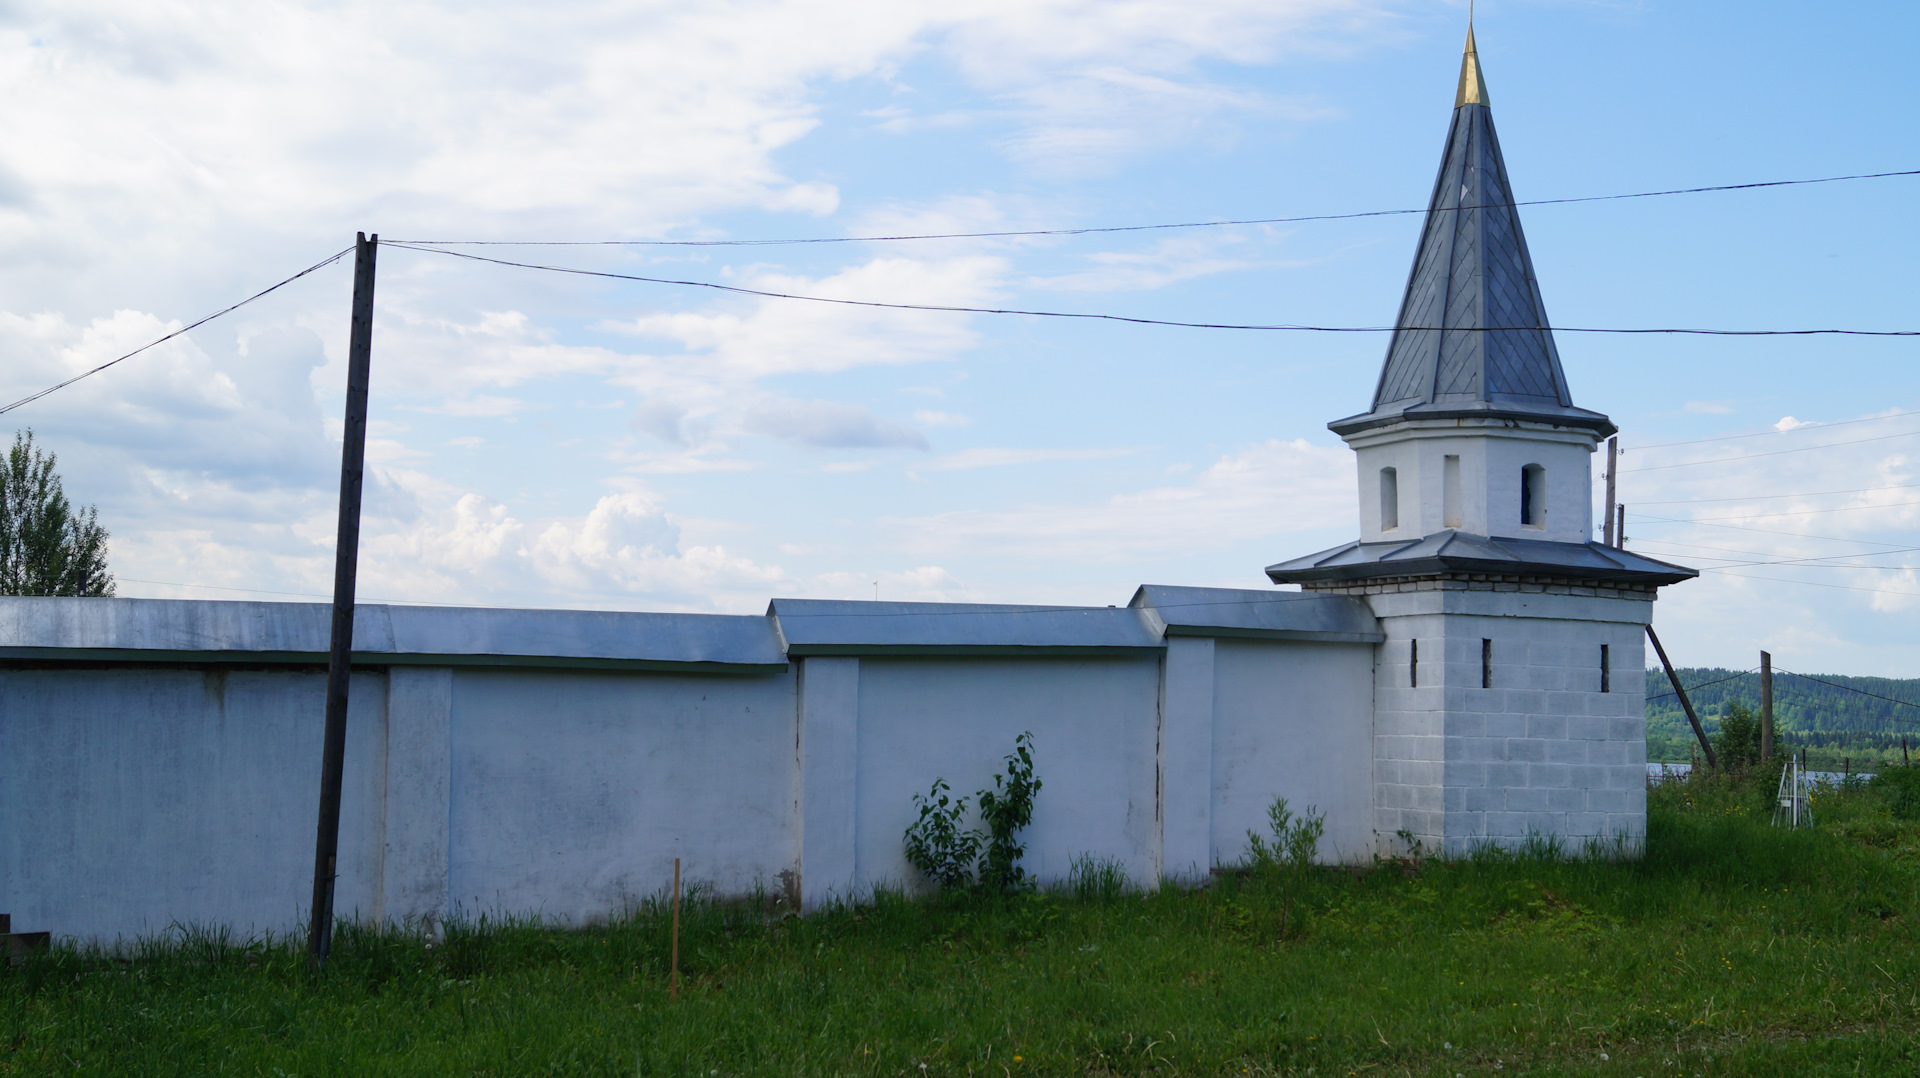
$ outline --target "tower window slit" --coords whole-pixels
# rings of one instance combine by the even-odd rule
[[[1397,485],[1397,472],[1395,468],[1389,467],[1380,470],[1381,530],[1395,530],[1398,526],[1398,511],[1399,501]]]
[[[1600,644],[1600,692],[1605,693],[1610,693],[1610,661],[1609,644]]]
[[[1459,455],[1445,455],[1443,461],[1443,526],[1449,528],[1460,528],[1463,520],[1461,505],[1461,464]]]
[[[1482,683],[1482,688],[1491,688],[1492,650],[1492,639],[1483,638],[1481,651]]]
[[[1410,679],[1410,687],[1418,687],[1418,640],[1414,638],[1411,642],[1409,671]]]
[[[1537,464],[1530,464],[1523,467],[1521,475],[1520,503],[1521,507],[1521,521],[1524,526],[1537,528],[1544,527],[1546,510],[1545,468]]]

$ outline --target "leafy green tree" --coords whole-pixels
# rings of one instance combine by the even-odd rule
[[[1722,768],[1738,768],[1756,765],[1760,758],[1760,724],[1758,716],[1740,700],[1727,701],[1720,720],[1720,730],[1715,742],[1715,750]]]
[[[0,471],[0,594],[19,596],[113,596],[115,582],[106,565],[107,531],[98,524],[96,507],[75,508],[65,497],[53,454],[43,452],[34,442],[31,430],[19,431]]]

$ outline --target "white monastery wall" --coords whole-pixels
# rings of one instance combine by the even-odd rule
[[[1020,732],[1035,733],[1035,775],[1042,781],[1023,864],[1040,879],[1064,879],[1076,857],[1094,854],[1119,862],[1133,880],[1145,884],[1159,879],[1156,765],[1160,655],[1138,657],[1051,659],[1011,658],[872,658],[859,660],[854,895],[880,883],[906,884],[914,876],[903,855],[903,833],[917,816],[911,796],[926,793],[935,776],[943,777],[961,797],[989,787]],[[820,885],[845,894],[835,880],[806,880],[809,891]]]
[[[511,670],[461,668],[451,673],[450,803],[439,810],[449,819],[448,906],[456,916],[495,911],[530,911],[569,922],[592,920],[659,892],[677,855],[705,883],[728,895],[781,888],[781,875],[798,864],[799,771],[795,742],[795,678],[791,672],[761,677]]]
[[[108,939],[165,932],[172,924],[227,925],[240,934],[293,927],[310,901],[318,784],[325,672],[134,668],[0,671],[0,904],[20,930],[53,929],[58,935]],[[378,910],[384,814],[387,678],[377,672],[353,677],[339,851],[338,909],[366,915]]]
[[[1024,864],[1042,881],[1061,880],[1082,855],[1116,861],[1142,885],[1239,861],[1274,795],[1328,814],[1327,858],[1364,858],[1368,852],[1374,619],[1357,600],[1280,592],[1156,589],[1161,608],[1016,608],[776,602],[779,618],[586,614],[582,623],[541,612],[360,610],[349,723],[337,907],[343,917],[386,923],[513,913],[575,923],[601,918],[666,887],[677,855],[688,878],[726,893],[785,892],[810,907],[913,879],[901,848],[913,801],[939,775],[965,796],[990,784],[1020,732],[1033,731],[1040,791]],[[0,599],[0,820],[0,905],[22,929],[106,942],[199,925],[248,934],[299,931],[309,897],[324,695],[325,607],[134,600]]]
[[[1272,642],[1226,639],[1209,641],[1215,656],[1211,800],[1211,864],[1235,863],[1247,854],[1247,832],[1269,833],[1268,810],[1275,796],[1284,796],[1296,817],[1314,809],[1326,816],[1321,852],[1328,861],[1365,862],[1372,857],[1375,845],[1371,814],[1374,647],[1348,644]]]

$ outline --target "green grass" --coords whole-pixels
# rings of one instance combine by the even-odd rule
[[[1861,786],[1816,801],[1823,829],[1788,834],[1765,826],[1766,789],[1707,777],[1654,789],[1646,857],[1623,863],[1490,854],[1451,864],[1386,862],[1367,870],[1224,876],[1209,890],[1130,893],[1096,865],[1062,891],[1007,897],[958,894],[923,900],[883,894],[873,905],[795,918],[766,903],[689,902],[683,920],[681,997],[667,997],[667,920],[651,905],[603,927],[569,932],[521,922],[449,926],[440,942],[345,927],[326,976],[310,976],[298,945],[195,937],[148,945],[126,958],[61,951],[0,974],[0,1074],[591,1074],[624,1075],[1453,1074],[1712,1075],[1920,1073],[1919,824],[1895,818],[1888,789]]]

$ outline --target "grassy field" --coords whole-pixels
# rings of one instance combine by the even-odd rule
[[[277,1075],[1026,1075],[1031,1074],[1616,1075],[1920,1074],[1920,829],[1912,809],[1881,787],[1830,793],[1816,802],[1822,829],[1789,834],[1765,826],[1765,789],[1707,777],[1654,789],[1646,857],[1626,864],[1490,854],[1459,862],[1383,862],[1370,869],[1225,875],[1211,889],[1131,893],[1095,867],[1062,891],[1012,896],[881,897],[875,905],[800,918],[764,904],[689,903],[683,926],[681,996],[667,996],[667,921],[651,906],[602,928],[568,932],[524,924],[449,926],[440,942],[344,928],[327,975],[310,976],[298,945],[191,939],[150,946],[127,959],[61,951],[0,974],[0,1074]]]

